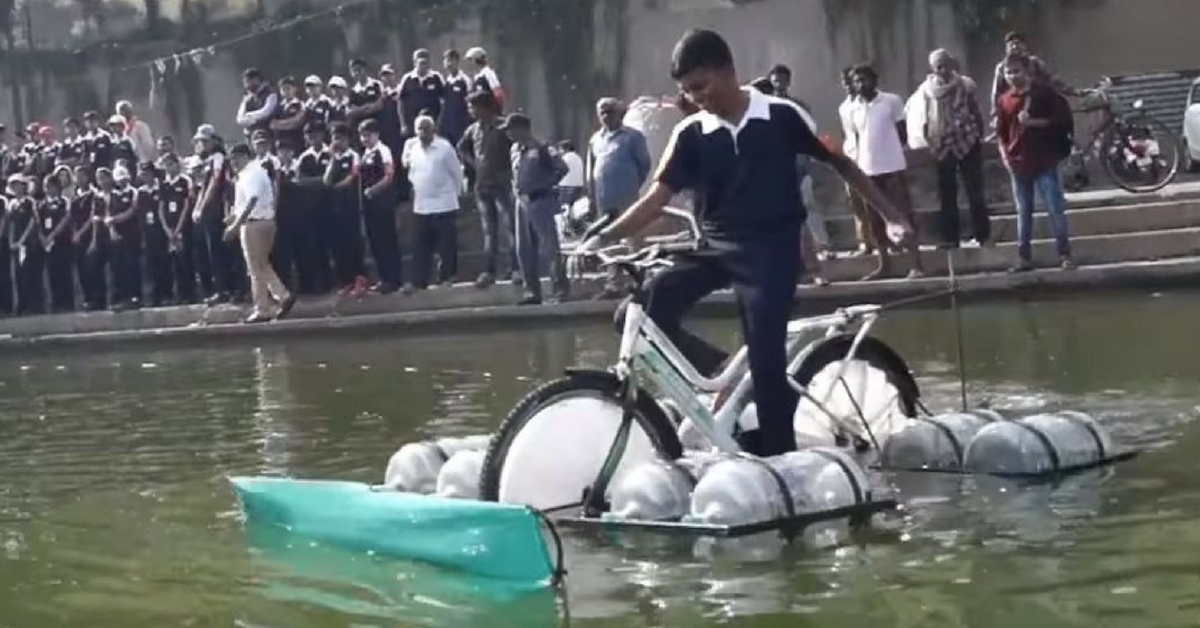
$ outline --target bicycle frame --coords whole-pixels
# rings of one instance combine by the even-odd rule
[[[683,415],[691,419],[720,451],[736,454],[742,450],[732,436],[735,424],[751,401],[752,382],[748,368],[748,349],[742,346],[723,371],[713,378],[706,378],[698,372],[651,319],[642,304],[634,301],[627,308],[616,374],[630,383],[631,393],[643,388],[638,378],[646,377],[679,408]],[[841,379],[849,362],[853,359],[860,344],[877,321],[882,308],[874,305],[862,305],[840,310],[833,314],[793,320],[789,323],[787,332],[788,374],[798,368],[807,352],[798,350],[804,337],[815,331],[825,330],[825,338],[842,332],[852,323],[862,321],[850,351],[839,367],[838,375],[818,400],[789,377],[789,381],[801,396],[810,399],[827,415],[836,420],[824,407],[833,390],[833,383]],[[718,393],[735,385],[732,395],[715,414],[698,398],[698,393]]]

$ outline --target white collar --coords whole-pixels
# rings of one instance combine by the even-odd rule
[[[736,125],[708,111],[702,111],[696,114],[701,124],[701,129],[704,134],[710,134],[722,128],[726,128],[736,135],[744,128],[749,121],[754,119],[763,120],[770,120],[770,109],[771,99],[754,88],[743,87],[742,91],[749,94],[749,103],[747,109],[740,122]]]

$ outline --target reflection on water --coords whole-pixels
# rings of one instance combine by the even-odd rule
[[[525,391],[576,362],[597,366],[610,361],[616,342],[608,325],[366,341],[338,339],[253,347],[0,358],[0,617],[0,627],[229,625],[313,628],[344,626],[554,626],[561,613],[553,596],[515,597],[493,586],[369,556],[354,555],[243,527],[225,477],[230,474],[275,474],[378,482],[389,454],[403,442],[439,435],[464,435],[490,430]],[[1032,304],[988,304],[964,312],[971,398],[1014,413],[1067,407],[1095,413],[1120,442],[1150,450],[1125,466],[1033,488],[995,480],[908,473],[888,476],[907,506],[836,550],[790,547],[762,562],[745,562],[722,550],[709,560],[692,542],[648,537],[569,537],[569,607],[573,626],[792,626],[798,619],[827,624],[909,626],[1193,626],[1200,607],[1200,492],[1194,449],[1200,446],[1200,366],[1189,347],[1200,295],[1126,295]],[[880,332],[910,360],[933,410],[952,409],[959,399],[954,347],[948,312],[909,312],[888,317]],[[733,344],[736,325],[717,320],[706,331]]]

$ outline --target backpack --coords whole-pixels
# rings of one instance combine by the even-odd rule
[[[1062,159],[1066,159],[1072,154],[1075,144],[1075,133],[1074,118],[1069,101],[1060,93],[1056,90],[1049,91],[1055,101],[1053,123],[1050,128],[1052,135],[1052,141],[1056,154]]]

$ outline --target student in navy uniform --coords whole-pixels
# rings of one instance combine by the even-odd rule
[[[346,123],[349,118],[350,100],[348,94],[348,85],[342,77],[334,75],[327,82],[329,106],[325,122],[329,128],[338,123]]]
[[[85,130],[83,142],[85,164],[89,166],[93,175],[98,168],[112,168],[112,137],[101,125],[100,115],[94,111],[85,112],[83,119]]]
[[[287,138],[290,142],[298,143],[302,141],[303,129],[306,119],[304,104],[298,97],[295,79],[291,77],[285,77],[279,81],[278,86],[280,96],[274,116],[270,123],[270,129],[275,140],[277,141]]]
[[[435,120],[440,118],[442,111],[442,101],[445,90],[445,84],[440,74],[432,70],[429,50],[419,48],[413,55],[413,70],[404,75],[400,82],[399,96],[402,133],[406,139],[413,136],[415,119],[420,115],[427,115]]]
[[[112,139],[112,156],[114,165],[118,166],[123,163],[132,174],[138,165],[138,161],[132,140],[124,134],[126,122],[124,118],[119,115],[114,115],[108,120],[109,134]]]
[[[150,276],[151,292],[149,303],[151,307],[160,307],[172,303],[174,299],[173,278],[170,255],[170,227],[166,222],[162,182],[158,179],[157,170],[153,165],[146,163],[138,167],[138,182],[137,219],[140,223],[143,237],[145,268]]]
[[[198,154],[204,161],[201,189],[192,211],[192,219],[195,226],[195,255],[201,269],[202,285],[208,277],[205,303],[210,306],[229,302],[240,289],[241,283],[233,245],[225,242],[224,238],[226,211],[228,202],[228,182],[224,149],[212,125],[201,125],[194,138]]]
[[[101,200],[97,190],[91,183],[89,166],[82,165],[75,168],[75,194],[70,203],[72,240],[75,257],[75,273],[78,279],[83,300],[83,308],[90,311],[106,309],[107,283],[105,278],[101,234],[95,216],[103,213]]]
[[[460,56],[457,50],[452,49],[445,51],[443,61],[445,73],[443,74],[444,88],[439,134],[456,147],[471,121],[468,109],[467,97],[471,91],[471,79],[460,68]]]
[[[161,223],[167,247],[166,261],[169,266],[169,279],[173,293],[179,303],[191,304],[197,302],[196,279],[193,262],[193,227],[191,219],[191,211],[194,200],[194,182],[182,171],[181,162],[175,153],[167,153],[160,159],[164,177],[160,185],[161,209]]]
[[[276,273],[290,292],[298,292],[302,264],[298,244],[302,237],[299,233],[302,207],[302,194],[295,181],[297,164],[297,145],[288,140],[280,140],[277,144],[276,160],[278,171],[275,181],[275,196],[276,202],[275,219],[277,230],[271,257],[271,261]]]
[[[303,106],[305,117],[305,127],[312,124],[328,124],[333,102],[324,94],[324,85],[320,77],[315,75],[310,75],[305,80],[305,89],[307,97],[303,102]]]
[[[373,289],[382,294],[389,294],[397,290],[401,284],[401,257],[397,229],[397,200],[393,182],[395,175],[395,160],[391,151],[380,139],[380,124],[374,120],[367,120],[360,125],[359,136],[364,148],[359,168],[363,197],[363,217],[372,255],[376,263],[379,281]]]
[[[368,75],[368,65],[361,59],[350,60],[349,67],[351,81],[346,121],[350,124],[351,129],[357,129],[359,124],[368,119],[377,119],[383,107],[383,86],[381,82]],[[352,143],[358,139],[353,137]]]
[[[296,245],[300,256],[300,270],[299,287],[301,294],[321,294],[330,292],[334,286],[331,268],[331,254],[332,214],[330,202],[330,191],[325,187],[324,176],[332,159],[332,154],[326,143],[326,129],[325,124],[307,124],[305,131],[307,148],[298,158],[296,166],[295,183],[300,192]]]
[[[384,106],[379,116],[380,128],[380,139],[391,151],[397,162],[397,171],[393,181],[397,194],[397,201],[402,203],[411,199],[411,186],[403,173],[399,158],[403,150],[405,139],[402,132],[402,125],[399,113],[400,85],[394,67],[390,64],[384,64],[380,70],[380,80],[384,87]]]
[[[490,66],[487,53],[483,48],[473,47],[467,51],[464,57],[474,68],[475,72],[472,78],[472,91],[482,91],[492,94],[498,105],[498,110],[502,113],[506,102],[506,94],[494,69]]]
[[[28,193],[29,183],[28,177],[22,177],[9,181],[13,196],[9,203],[9,218],[10,226],[8,234],[9,244],[16,283],[16,311],[17,315],[40,314],[44,312],[44,297],[43,282],[44,254],[38,232],[39,220],[36,202]]]
[[[796,449],[793,418],[799,395],[788,384],[786,345],[787,326],[800,272],[800,233],[805,217],[799,191],[797,157],[805,154],[828,164],[889,221],[888,232],[901,242],[912,238],[912,228],[852,160],[832,152],[817,139],[794,103],[740,87],[729,45],[714,31],[692,30],[681,39],[673,51],[672,76],[702,111],[684,119],[674,130],[649,191],[610,225],[590,229],[581,251],[592,251],[636,234],[663,216],[662,209],[679,191],[692,190],[701,200],[700,220],[705,232],[706,250],[677,259],[675,265],[655,276],[647,287],[649,315],[701,373],[712,374],[726,354],[681,329],[681,319],[701,299],[716,290],[731,286],[738,298],[761,428],[737,436],[745,451],[762,457],[780,454]]]
[[[51,175],[44,180],[45,197],[41,203],[39,214],[39,237],[41,245],[46,254],[46,274],[50,291],[51,312],[69,312],[74,310],[74,282],[72,269],[74,257],[71,219],[68,200],[62,196],[63,191],[57,177]]]
[[[10,198],[6,195],[0,195],[0,318],[10,316],[13,312],[12,256],[10,247],[11,217],[9,209],[12,204]],[[7,177],[6,191],[11,191],[13,184],[19,179],[21,175],[14,174]]]
[[[332,156],[324,177],[324,182],[329,191],[329,203],[331,214],[330,244],[334,263],[335,279],[340,293],[358,297],[365,292],[367,285],[364,268],[361,229],[359,156],[350,146],[352,132],[348,126],[340,123],[332,129]]]
[[[86,157],[84,153],[85,148],[82,134],[82,126],[79,120],[72,118],[68,118],[63,122],[64,136],[61,142],[57,157],[56,164],[73,169],[84,163]]]
[[[55,139],[53,126],[41,125],[38,131],[38,144],[36,149],[37,153],[35,159],[34,173],[40,186],[45,177],[52,173],[57,162],[61,146]]]
[[[141,261],[142,245],[140,217],[143,213],[139,191],[132,184],[129,170],[120,168],[113,171],[112,177],[115,187],[110,195],[106,208],[105,224],[107,228],[110,247],[108,260],[113,287],[112,310],[116,312],[140,308],[142,290]],[[149,199],[145,202],[156,202],[156,199]]]

